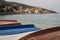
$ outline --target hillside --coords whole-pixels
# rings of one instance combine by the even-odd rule
[[[8,2],[3,0],[1,1],[0,2],[0,12],[12,12],[18,14],[23,14],[24,12],[24,14],[28,13],[29,15],[29,13],[36,14],[41,14],[48,13],[46,14],[54,13],[58,13],[56,11],[50,10],[44,8],[32,6],[24,4],[13,2]]]

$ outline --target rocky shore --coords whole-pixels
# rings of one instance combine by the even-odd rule
[[[58,13],[56,11],[50,10],[44,8],[32,6],[19,3],[13,2],[9,2],[2,0],[4,1],[0,1],[0,12],[13,12],[17,14],[24,14],[22,13],[27,14],[25,13],[30,14],[28,13],[35,14],[45,14],[43,13],[47,14],[54,13]]]

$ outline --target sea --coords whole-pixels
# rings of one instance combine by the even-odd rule
[[[22,25],[27,24],[33,24],[37,27],[42,28],[49,28],[53,27],[60,26],[60,13],[54,14],[55,13],[51,14],[20,14],[8,15],[2,15],[0,16],[0,20],[17,20],[17,21],[22,23]]]

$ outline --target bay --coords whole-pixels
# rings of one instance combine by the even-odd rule
[[[60,26],[60,13],[56,14],[25,14],[13,15],[6,15],[0,16],[0,20],[17,20],[17,21],[22,23],[23,24],[35,24],[35,26],[44,28],[48,28],[58,26]]]

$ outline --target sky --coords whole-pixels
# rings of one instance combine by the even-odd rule
[[[55,11],[60,12],[60,0],[5,0],[7,1],[16,2],[25,4],[33,6],[42,7],[42,8],[51,9]]]

